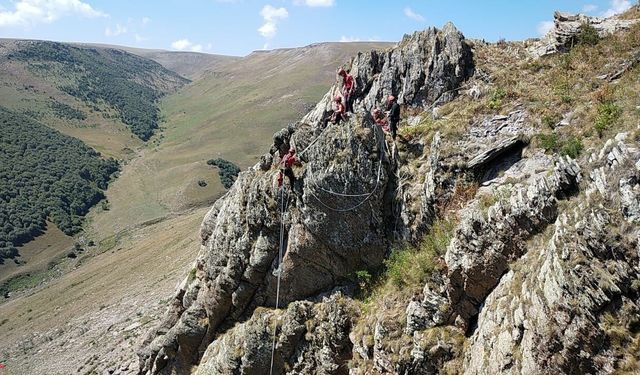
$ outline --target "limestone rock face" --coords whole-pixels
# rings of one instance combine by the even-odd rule
[[[395,236],[392,209],[395,193],[394,161],[382,130],[371,121],[370,111],[390,94],[396,95],[402,103],[412,106],[424,106],[453,99],[461,82],[473,74],[473,58],[463,36],[449,23],[442,30],[430,29],[405,37],[397,47],[385,52],[360,53],[353,61],[351,71],[357,83],[356,114],[351,114],[346,122],[326,125],[325,119],[331,107],[332,97],[339,87],[333,87],[316,107],[302,121],[275,134],[272,147],[256,166],[241,174],[227,194],[215,203],[204,219],[200,232],[202,247],[191,277],[183,282],[163,322],[149,334],[139,354],[142,373],[186,373],[207,353],[208,368],[252,373],[264,363],[263,358],[244,358],[239,365],[230,357],[242,333],[255,337],[262,337],[264,329],[250,322],[232,332],[218,337],[221,331],[239,320],[260,318],[251,314],[257,307],[275,307],[278,274],[281,278],[279,307],[315,296],[339,286],[358,270],[375,268],[381,265]],[[282,155],[291,147],[295,147],[302,163],[293,168],[297,180],[291,189],[285,177],[285,189],[279,189],[276,180]],[[318,364],[327,365],[326,373],[336,373],[334,367],[324,359],[329,349],[310,350],[308,359],[298,364],[282,359],[294,369],[309,373]],[[291,318],[299,324],[309,318],[311,311]],[[284,253],[279,263],[279,248]],[[246,347],[249,353],[258,347]]]
[[[616,16],[606,18],[600,17],[592,17],[581,14],[574,15],[557,11],[554,15],[554,26],[552,30],[540,40],[529,47],[529,53],[536,58],[555,53],[568,51],[572,46],[576,44],[576,36],[580,33],[582,25],[587,24],[593,27],[601,37],[607,36],[619,31],[627,29],[640,21],[640,20],[629,20],[621,19]]]

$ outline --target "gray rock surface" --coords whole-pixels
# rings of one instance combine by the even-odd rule
[[[536,58],[559,52],[565,52],[571,49],[576,43],[576,36],[580,33],[582,25],[587,24],[593,27],[601,37],[607,36],[619,31],[627,29],[640,21],[636,19],[632,20],[622,19],[616,16],[606,18],[602,17],[592,17],[581,14],[572,14],[557,12],[554,15],[554,27],[543,38],[536,42],[528,48],[530,54]]]
[[[338,87],[333,87],[316,107],[302,121],[275,134],[269,156],[265,155],[255,167],[240,174],[236,182],[226,195],[216,202],[204,219],[201,229],[202,249],[196,262],[195,280],[185,280],[163,322],[149,334],[139,353],[142,373],[187,373],[206,351],[228,356],[219,340],[234,340],[218,334],[226,327],[250,316],[256,308],[275,306],[277,275],[281,274],[280,306],[312,297],[332,289],[358,270],[375,268],[381,265],[395,236],[391,213],[395,194],[394,163],[382,132],[367,115],[376,105],[381,105],[389,94],[394,94],[406,106],[424,106],[449,100],[457,94],[457,86],[473,73],[473,61],[470,48],[452,24],[447,24],[442,30],[430,29],[405,37],[397,47],[385,52],[360,53],[353,61],[351,71],[357,83],[355,101],[358,115],[350,115],[349,120],[338,125],[325,125],[325,119],[331,107],[331,100]],[[283,198],[276,184],[277,166],[289,146],[295,146],[303,163],[293,168],[298,180],[292,192],[287,186]],[[222,368],[230,368],[223,358],[209,361]],[[283,244],[283,264],[278,264],[279,243]],[[245,329],[253,335],[260,334],[248,325]],[[299,366],[313,366],[305,362]],[[283,204],[286,213],[281,216]]]
[[[472,50],[452,24],[440,30],[433,29],[407,36],[392,50],[358,54],[350,66],[357,83],[354,114],[341,124],[324,126],[337,85],[302,120],[276,133],[270,150],[255,167],[241,174],[231,190],[210,209],[201,226],[202,249],[195,264],[195,278],[187,278],[181,285],[163,322],[150,333],[139,353],[142,374],[214,374],[265,374],[270,367],[272,339],[276,338],[275,374],[434,374],[438,373],[501,374],[613,373],[628,361],[628,346],[637,345],[640,322],[640,157],[636,135],[621,134],[606,142],[602,149],[578,160],[547,154],[528,142],[541,124],[521,105],[504,115],[482,116],[454,136],[436,131],[432,136],[390,144],[368,113],[393,93],[403,105],[403,118],[432,114],[435,106],[452,99],[473,72]],[[375,306],[359,311],[348,293],[355,271],[379,269],[395,242],[417,242],[445,212],[458,220],[444,256],[434,260],[423,288],[385,297]],[[303,162],[293,168],[298,182],[282,196],[275,182],[281,157],[293,145]],[[586,19],[557,14],[554,52],[566,46]],[[616,19],[587,20],[604,33],[627,27],[624,21]],[[278,274],[282,280],[278,310],[275,306]],[[283,250],[282,262],[278,261],[280,242]]]
[[[571,159],[559,159],[551,175],[537,180],[533,184],[526,186],[515,186],[494,204],[489,206],[484,213],[481,206],[463,211],[463,216],[445,256],[448,268],[448,294],[454,313],[466,322],[477,314],[480,306],[488,294],[499,281],[501,276],[508,270],[509,263],[523,255],[526,248],[526,241],[556,219],[558,201],[556,197],[568,197],[576,190],[580,175],[580,167]]]
[[[463,35],[449,22],[440,30],[432,28],[405,36],[396,47],[383,52],[379,51],[360,52],[352,61],[351,71],[356,83],[354,106],[355,111],[367,113],[377,106],[385,106],[387,97],[391,95],[396,96],[400,104],[411,107],[426,107],[445,103],[457,96],[460,84],[473,75],[474,69],[472,52]],[[333,87],[310,113],[303,118],[302,122],[312,124],[321,121],[331,109],[332,100],[339,91],[339,87]]]
[[[351,301],[338,295],[334,295],[316,304],[306,301],[292,302],[285,311],[260,309],[255,311],[249,320],[235,326],[208,347],[197,370],[197,375],[224,374],[246,374],[257,375],[270,373],[274,333],[277,328],[273,369],[275,374],[347,374],[344,358],[351,356],[351,344],[348,336],[352,326],[356,308]]]
[[[465,374],[574,373],[613,373],[620,349],[611,344],[612,335],[630,335],[640,317],[638,304],[639,248],[640,229],[633,215],[626,214],[622,197],[630,192],[617,181],[635,181],[630,198],[636,200],[640,196],[637,181],[640,171],[633,166],[640,158],[638,151],[622,142],[605,147],[599,159],[594,161],[590,175],[584,183],[584,192],[572,199],[573,203],[558,216],[547,232],[536,236],[536,240],[530,242],[525,256],[513,265],[484,302],[478,320],[478,325],[465,356]]]

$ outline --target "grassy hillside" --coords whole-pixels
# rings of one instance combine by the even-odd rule
[[[126,363],[120,358],[133,356],[138,338],[157,321],[169,302],[167,298],[175,287],[175,281],[186,276],[198,249],[197,229],[206,210],[200,209],[172,219],[106,239],[100,246],[101,254],[75,259],[50,269],[49,274],[54,275],[63,272],[63,276],[50,280],[50,275],[35,274],[16,281],[28,286],[41,286],[19,298],[12,298],[0,305],[0,361],[6,361],[8,374],[91,374],[94,366],[119,365]]]
[[[4,291],[14,291],[33,287],[50,275],[45,270],[50,270],[52,265],[61,260],[67,257],[74,245],[74,238],[65,234],[53,223],[47,221],[44,234],[25,244],[17,247],[20,257],[16,258],[19,262],[9,261],[5,261],[0,267],[0,295]]]
[[[217,68],[177,93],[161,100],[165,121],[162,133],[155,146],[144,151],[144,156],[128,165],[107,193],[112,208],[109,212],[93,215],[94,228],[107,233],[114,233],[128,226],[192,207],[210,203],[225,191],[214,168],[205,164],[208,159],[222,158],[245,168],[254,164],[270,144],[273,133],[299,118],[320,99],[335,79],[335,69],[359,51],[389,47],[384,43],[328,43],[293,49],[285,49],[253,53],[231,64]],[[202,187],[197,183],[202,179],[208,184]]]
[[[102,199],[110,176],[117,168],[116,162],[105,158],[130,159],[161,121],[158,100],[164,95],[174,92],[189,81],[151,60],[118,50],[106,48],[82,48],[60,43],[1,39],[0,48],[0,177],[0,260],[21,253],[17,261],[0,266],[1,278],[35,271],[35,262],[43,270],[47,262],[69,249],[72,238],[64,236],[76,234],[82,229],[83,217],[92,206]],[[19,246],[40,235],[40,240],[23,248]]]
[[[126,159],[141,143],[140,139],[132,134],[132,129],[144,138],[157,126],[159,115],[156,102],[158,98],[177,89],[186,83],[185,79],[169,71],[153,61],[112,49],[98,48],[80,48],[58,43],[48,42],[0,39],[0,105],[33,118],[68,135],[78,138],[104,155]]]
[[[129,127],[134,134],[144,141],[149,139],[158,125],[159,111],[155,102],[166,92],[170,92],[184,84],[186,80],[163,68],[159,64],[119,50],[111,49],[102,50],[79,48],[59,43],[31,41],[20,43],[20,47],[6,56],[9,61],[16,60],[27,64],[29,71],[43,79],[50,80],[62,91],[88,104],[96,111],[100,111],[102,106],[115,110],[120,120]],[[159,76],[167,80],[157,87]]]

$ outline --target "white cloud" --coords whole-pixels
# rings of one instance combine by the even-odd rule
[[[581,11],[583,13],[591,13],[597,10],[598,8],[598,6],[593,4],[587,4],[585,5],[584,5]]]
[[[195,44],[190,41],[187,39],[180,39],[171,43],[171,47],[176,50],[183,51],[202,52],[203,48],[201,44]]]
[[[632,5],[630,0],[611,0],[610,4],[610,8],[606,10],[603,14],[604,17],[609,17],[623,12],[629,9]]]
[[[380,38],[377,36],[370,37],[367,39],[363,39],[359,37],[349,36],[344,36],[344,35],[340,38],[339,42],[344,43],[365,41],[372,42],[380,41]]]
[[[263,37],[268,38],[272,38],[276,35],[277,31],[276,23],[272,22],[267,22],[259,28],[258,31]]]
[[[272,38],[276,35],[277,31],[277,24],[280,20],[288,18],[288,11],[284,7],[276,8],[270,5],[265,5],[262,9],[260,13],[264,20],[264,24],[257,31],[264,37],[268,39]]]
[[[148,17],[143,17],[141,21],[142,23],[142,25],[149,25],[147,24],[151,23],[151,19]]]
[[[361,41],[361,39],[357,37],[349,36],[341,36],[339,42],[357,42]]]
[[[111,29],[111,27],[107,27],[105,30],[105,35],[109,37],[113,37],[128,33],[127,32],[127,27],[124,26],[120,24],[116,24],[115,29]]]
[[[135,35],[134,33],[134,37],[137,43],[140,43],[148,40],[149,38],[136,33]]]
[[[294,0],[294,5],[305,5],[311,7],[331,7],[335,5],[335,0]]]
[[[540,36],[544,36],[545,35],[554,28],[554,22],[552,21],[541,21],[537,26],[537,31]]]
[[[425,20],[423,16],[413,11],[411,8],[407,7],[405,8],[404,9],[404,13],[407,17],[416,21],[422,22]]]
[[[42,23],[51,23],[65,16],[77,16],[90,18],[101,17],[108,17],[108,15],[95,9],[90,5],[79,0],[21,0],[14,3],[14,10],[0,10],[0,27],[25,26],[31,26]]]

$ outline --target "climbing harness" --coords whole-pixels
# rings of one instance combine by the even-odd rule
[[[286,212],[285,195],[284,183],[280,188],[281,194],[280,228],[279,247],[278,260],[276,293],[275,310],[279,309],[279,301],[281,280],[282,268],[282,263],[284,248],[284,217]],[[273,341],[272,346],[271,358],[270,371],[270,375],[273,375],[273,369],[277,335],[277,321],[274,321]]]

